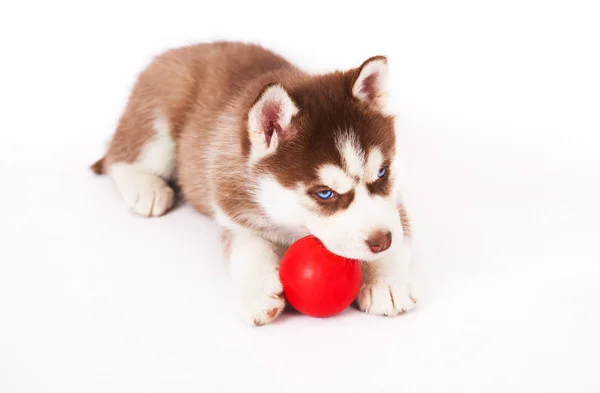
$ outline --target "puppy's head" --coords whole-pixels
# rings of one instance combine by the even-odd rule
[[[393,117],[387,112],[387,90],[388,70],[386,57],[372,57],[356,69],[313,77],[287,85],[273,84],[265,86],[248,113],[248,161],[258,183],[256,199],[275,226],[305,228],[322,241],[330,251],[349,258],[371,260],[379,258],[402,239],[403,234],[396,206],[393,162],[395,157],[395,134]]]

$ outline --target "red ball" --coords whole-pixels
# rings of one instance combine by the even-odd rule
[[[346,309],[356,297],[360,288],[362,277],[360,262],[339,256],[327,250],[323,244],[315,236],[307,236],[292,244],[282,258],[279,272],[285,296],[289,304],[301,313],[315,317],[326,317],[334,315]]]

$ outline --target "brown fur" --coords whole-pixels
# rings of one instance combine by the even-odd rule
[[[407,214],[407,212],[404,204],[398,204],[398,210],[400,215],[403,231],[405,236],[409,238],[412,238],[412,233],[410,220]]]
[[[342,166],[341,157],[335,145],[338,132],[353,132],[366,152],[372,145],[380,148],[386,162],[391,160],[395,147],[393,118],[383,114],[351,94],[353,86],[365,64],[372,59],[385,59],[381,55],[367,60],[360,67],[343,72],[338,71],[323,75],[309,75],[279,56],[259,46],[239,43],[218,42],[210,44],[201,44],[170,50],[159,56],[141,73],[134,87],[105,157],[90,167],[96,173],[101,173],[114,162],[134,162],[142,148],[153,134],[152,126],[158,109],[169,120],[176,143],[176,180],[188,202],[203,214],[213,216],[213,201],[240,225],[270,231],[254,218],[261,215],[261,209],[251,196],[252,187],[246,163],[250,152],[250,143],[246,127],[248,113],[267,86],[276,83],[284,87],[299,109],[277,153],[265,159],[256,167],[256,171],[269,171],[285,187],[295,187],[299,182],[311,190],[324,185],[318,184],[316,169],[326,162]],[[352,195],[346,195],[337,205],[323,204],[322,214],[331,214],[334,207],[345,208],[352,202]],[[388,194],[391,190],[386,179],[368,187],[371,193]],[[209,176],[210,157],[216,176]],[[371,89],[374,81],[368,81],[364,88]],[[227,114],[227,119],[219,118],[223,113]]]
[[[90,166],[90,168],[95,174],[100,175],[104,173],[105,172],[104,165],[105,158],[103,157]]]

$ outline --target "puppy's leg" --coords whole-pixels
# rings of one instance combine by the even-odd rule
[[[283,311],[285,304],[282,285],[280,281],[278,268],[279,260],[274,245],[256,234],[244,229],[229,230],[224,239],[230,262],[230,271],[239,304],[241,315],[245,322],[258,326],[269,323],[273,320]]]
[[[110,175],[128,208],[143,216],[160,216],[170,209],[174,202],[174,192],[166,183],[174,177],[176,153],[175,142],[176,136],[185,122],[185,118],[195,97],[197,81],[186,49],[168,51],[157,57],[139,76],[133,88],[126,107],[120,120],[105,157],[92,166],[92,170],[97,173],[106,173]]]
[[[380,260],[362,263],[363,275],[363,281],[356,302],[360,309],[368,313],[390,316],[400,314],[415,307],[417,301],[409,272],[411,252],[410,228],[408,219],[403,205],[399,205],[398,209],[404,235],[401,244],[398,245]]]
[[[174,202],[174,192],[166,183],[173,177],[175,162],[175,142],[172,136],[169,120],[159,111],[149,111],[137,112],[130,109],[124,114],[107,154],[102,164],[104,169],[111,177],[127,208],[142,216],[161,216],[172,207]]]
[[[363,281],[356,300],[358,307],[363,311],[369,313],[390,316],[400,314],[415,307],[416,301],[413,287],[409,276],[408,265],[410,254],[410,244],[405,241],[401,246],[381,259],[373,262],[362,262],[363,274]]]

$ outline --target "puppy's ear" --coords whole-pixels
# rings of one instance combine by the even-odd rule
[[[388,80],[388,65],[387,58],[383,56],[376,56],[368,59],[358,68],[357,76],[353,83],[352,90],[352,95],[359,100],[365,103],[375,110],[383,114],[389,115],[388,98],[389,83]]]
[[[254,161],[274,152],[282,141],[291,137],[290,124],[293,117],[298,113],[298,109],[285,89],[278,84],[271,84],[264,87],[258,97],[248,114],[248,130],[251,147],[250,160]]]

